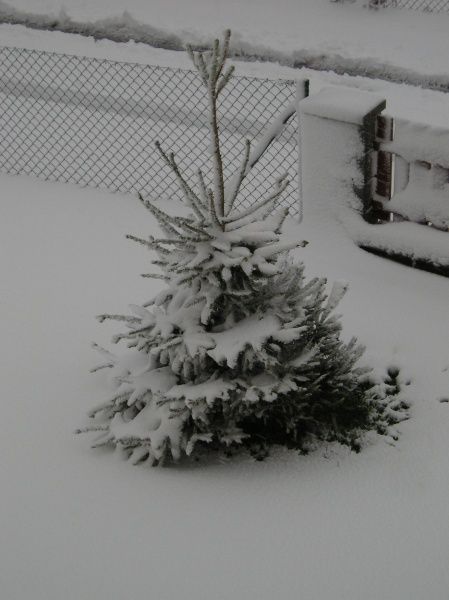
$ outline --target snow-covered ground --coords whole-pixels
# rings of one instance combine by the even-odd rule
[[[222,600],[361,600],[443,600],[449,596],[449,523],[449,318],[447,308],[449,280],[392,263],[359,250],[323,207],[306,206],[303,225],[289,224],[290,233],[311,243],[297,254],[306,262],[308,274],[350,281],[350,289],[340,306],[346,337],[356,334],[368,349],[363,359],[381,373],[389,365],[399,366],[411,406],[411,419],[401,425],[400,441],[393,447],[380,438],[357,455],[332,445],[306,457],[281,451],[260,464],[249,459],[160,469],[133,468],[107,452],[89,450],[88,439],[71,435],[84,420],[84,414],[106,394],[104,374],[88,375],[97,358],[88,348],[91,340],[107,345],[116,328],[92,319],[99,312],[125,312],[128,304],[146,301],[160,284],[137,277],[148,267],[145,251],[124,239],[125,234],[147,235],[154,231],[154,221],[134,197],[4,175],[0,177],[2,216],[0,220],[0,335],[0,382],[2,402],[0,479],[3,483],[0,499],[0,596],[6,600],[121,600],[127,598]],[[354,5],[336,6],[322,0],[269,4],[197,1],[189,3],[129,0],[127,7],[136,19],[196,40],[229,25],[255,45],[264,45],[290,56],[299,47],[381,61],[392,55],[394,64],[425,74],[439,73],[448,80],[447,15],[413,15],[405,11],[371,12]],[[254,62],[239,64],[238,73],[272,77],[312,76],[312,91],[330,83],[342,83],[386,95],[391,114],[448,127],[448,95],[409,86]],[[184,54],[133,43],[121,44],[1,25],[0,43],[166,66],[189,66]],[[123,1],[82,2],[63,2],[72,19],[101,19],[122,12]],[[14,0],[17,9],[50,14],[62,8],[59,0]],[[376,21],[384,33],[381,45],[369,31]],[[288,18],[300,4],[304,20]]]
[[[260,464],[244,458],[236,462],[199,463],[187,468],[152,469],[134,468],[107,452],[90,450],[87,438],[71,435],[86,411],[106,394],[104,376],[87,374],[97,357],[88,349],[91,339],[106,344],[116,327],[96,324],[92,316],[105,311],[118,312],[151,296],[157,284],[137,277],[146,270],[148,257],[142,249],[124,240],[124,233],[147,234],[154,230],[154,223],[135,198],[23,178],[0,177],[2,203],[0,268],[2,420],[1,431],[1,597],[10,600],[92,600],[121,600],[126,597],[253,600],[304,598],[312,600],[443,600],[449,588],[449,457],[448,448],[449,404],[439,401],[449,396],[448,312],[449,280],[382,260],[355,248],[338,225],[311,210],[296,235],[311,242],[299,255],[305,260],[309,276],[317,274],[350,281],[350,290],[341,305],[346,337],[355,334],[368,346],[365,360],[380,370],[391,364],[401,366],[403,379],[412,379],[406,393],[412,403],[411,419],[401,425],[402,436],[394,448],[381,439],[356,455],[332,446],[305,458],[283,451]]]
[[[186,40],[198,43],[209,42],[210,38],[225,28],[232,28],[234,48],[246,54],[263,57],[289,65],[307,65],[356,74],[368,74],[382,78],[410,81],[427,85],[442,85],[448,88],[447,57],[449,53],[449,13],[445,12],[439,14],[396,9],[374,11],[364,7],[365,1],[337,3],[326,0],[244,0],[198,0],[182,2],[178,0],[56,0],[10,0],[0,2],[0,21],[26,22],[41,27],[61,28],[66,31],[82,31],[100,36],[111,36],[115,39],[136,39],[167,47],[180,47]]]

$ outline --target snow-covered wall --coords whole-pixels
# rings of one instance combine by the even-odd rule
[[[327,213],[332,213],[336,216],[344,207],[350,207],[364,213],[367,218],[371,207],[372,171],[371,163],[375,139],[375,118],[385,107],[386,101],[379,95],[349,88],[338,87],[327,87],[299,103],[301,130],[303,192],[305,204],[305,211],[319,207]]]
[[[386,209],[407,219],[420,223],[429,224],[447,231],[449,227],[449,128],[439,128],[423,123],[415,123],[402,119],[394,119],[393,140],[381,143],[381,149],[385,152],[391,153],[394,157],[393,165],[394,191],[392,199],[383,203]]]
[[[394,121],[394,136],[392,141],[383,143],[382,146],[384,150],[398,154],[410,162],[416,160],[425,161],[445,167],[449,169],[449,122],[447,128],[438,127],[423,123],[413,122],[404,119],[396,118]]]
[[[411,222],[378,224],[378,214],[374,196],[377,152],[376,123],[386,104],[382,96],[347,88],[328,87],[299,103],[302,152],[302,169],[304,204],[304,221],[343,227],[350,239],[365,249],[433,272],[449,275],[449,237],[446,233]],[[449,138],[444,132],[403,122],[396,129],[393,142],[381,143],[381,149],[390,152],[400,152],[405,156],[396,162],[413,161],[406,177],[401,178],[406,189],[384,202],[385,211],[394,211],[413,221],[432,223],[442,229],[449,224],[449,182],[445,177],[449,172],[440,165],[447,163],[446,142]],[[416,161],[426,159],[439,160],[440,166]]]

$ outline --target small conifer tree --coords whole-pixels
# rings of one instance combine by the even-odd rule
[[[364,369],[355,366],[363,350],[354,339],[345,344],[340,338],[341,326],[333,311],[347,287],[336,283],[327,296],[325,279],[315,278],[305,282],[303,264],[291,261],[287,251],[304,243],[282,241],[281,229],[288,210],[274,210],[289,181],[280,177],[272,193],[247,209],[239,209],[238,194],[249,167],[252,148],[247,141],[240,169],[229,185],[225,184],[216,105],[232,75],[233,67],[226,67],[231,32],[226,32],[222,45],[216,40],[210,52],[200,53],[187,49],[208,96],[213,185],[209,187],[201,169],[195,186],[185,179],[173,154],[156,144],[160,155],[174,173],[191,213],[188,217],[171,216],[141,195],[139,199],[158,221],[163,237],[143,239],[127,236],[155,253],[154,263],[164,273],[147,275],[164,279],[167,287],[144,306],[131,306],[133,315],[100,315],[99,320],[112,319],[123,322],[127,330],[113,339],[126,342],[128,349],[126,357],[119,358],[99,347],[106,361],[95,369],[112,367],[117,388],[110,400],[89,413],[94,422],[84,430],[100,432],[95,444],[121,447],[134,463],[158,464],[209,448],[227,451],[243,445],[262,457],[270,445],[279,444],[301,449],[309,439],[334,439],[354,444],[360,430],[375,427],[383,406]]]

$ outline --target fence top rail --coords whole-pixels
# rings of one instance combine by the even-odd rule
[[[183,74],[183,73],[196,74],[195,69],[169,66],[163,66],[140,62],[126,61],[120,61],[106,58],[92,57],[76,54],[44,50],[32,49],[15,46],[4,45],[0,44],[0,57],[2,52],[16,52],[20,54],[40,55],[62,59],[84,61],[92,63],[115,65],[126,65],[132,68],[150,69],[159,72]],[[233,78],[244,80],[253,80],[259,82],[267,82],[274,83],[280,86],[290,86],[297,83],[296,79],[279,78],[273,79],[265,77],[242,75],[234,75]]]

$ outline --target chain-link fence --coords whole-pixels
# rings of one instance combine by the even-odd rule
[[[184,172],[191,182],[199,166],[208,174],[208,149],[207,100],[197,72],[4,47],[0,51],[0,170],[13,174],[30,174],[44,179],[106,188],[113,191],[140,192],[145,196],[166,199],[181,196],[174,177],[155,150],[154,141],[160,140],[164,148],[175,153]],[[283,80],[277,81],[235,76],[227,87],[220,105],[220,112],[226,179],[238,169],[241,162],[245,137],[255,142],[278,113],[295,100],[296,82]],[[240,197],[243,206],[256,202],[271,189],[276,178],[287,171],[292,182],[282,201],[294,214],[298,212],[298,149],[296,116],[292,116],[278,139],[273,142],[245,180]]]
[[[425,12],[449,12],[449,0],[369,0],[369,6],[374,8],[391,7],[403,8],[422,11]]]

